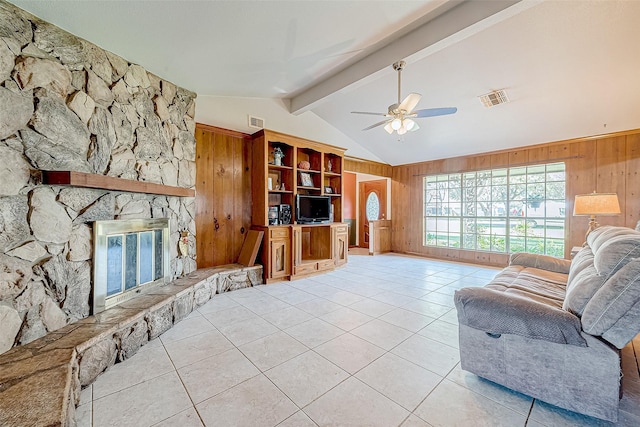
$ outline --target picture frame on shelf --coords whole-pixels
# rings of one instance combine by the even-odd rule
[[[304,172],[300,172],[300,174],[301,186],[306,187],[312,187],[314,186],[312,178],[310,173]]]
[[[279,190],[281,178],[281,175],[277,173],[273,172],[269,172],[268,177],[268,183],[267,181],[269,191],[278,190]]]
[[[333,194],[334,192],[333,193],[333,188],[329,186],[325,186],[324,189],[324,193],[327,194]]]

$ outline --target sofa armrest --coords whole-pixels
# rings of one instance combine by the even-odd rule
[[[457,311],[459,323],[485,332],[492,335],[513,334],[529,338],[582,347],[586,347],[587,343],[581,334],[581,324],[579,319],[569,312],[524,298],[488,288],[464,288],[455,292],[454,300]]]
[[[520,265],[526,267],[531,267],[545,270],[565,274],[569,274],[571,263],[571,261],[546,255],[535,254],[519,252],[511,254],[510,258],[509,265]]]

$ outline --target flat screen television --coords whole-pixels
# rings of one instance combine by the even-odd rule
[[[299,223],[324,223],[330,221],[331,201],[329,196],[318,196],[297,194],[296,197],[296,221]]]

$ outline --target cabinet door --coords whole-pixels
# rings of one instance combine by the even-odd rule
[[[336,228],[338,229],[334,229],[333,244],[333,259],[336,265],[341,265],[347,263],[348,245],[348,232],[340,228]]]
[[[291,273],[291,254],[290,250],[291,246],[289,240],[282,239],[271,240],[271,246],[270,250],[271,256],[270,262],[271,268],[271,278],[277,278],[289,276]]]

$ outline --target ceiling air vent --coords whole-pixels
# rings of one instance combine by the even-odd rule
[[[509,102],[506,92],[503,90],[496,90],[498,91],[493,91],[489,93],[479,96],[479,98],[484,106],[488,108],[501,104]]]
[[[248,118],[248,126],[254,128],[260,129],[264,129],[264,119],[256,117],[249,115]]]

